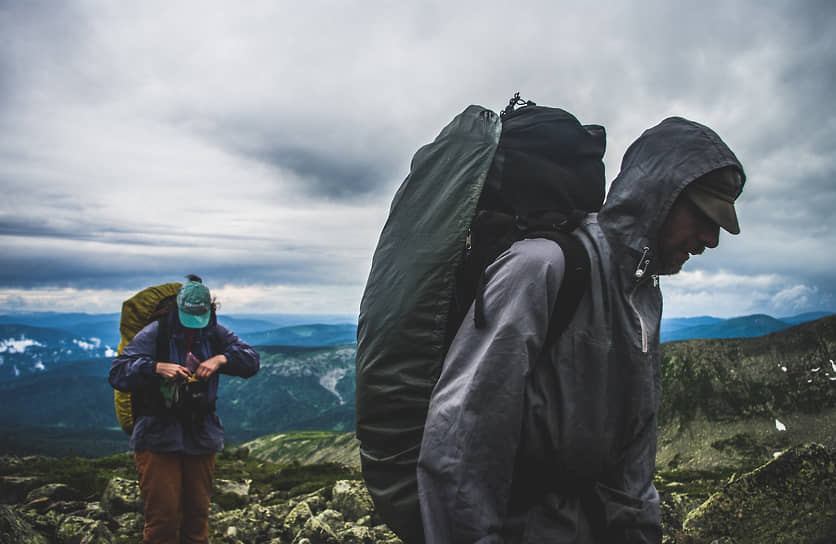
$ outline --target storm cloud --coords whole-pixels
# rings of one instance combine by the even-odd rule
[[[224,297],[225,311],[250,311],[255,300],[264,312],[356,313],[376,242],[394,192],[408,171],[411,156],[469,103],[500,110],[515,91],[541,104],[566,108],[583,122],[607,126],[607,180],[615,178],[624,150],[642,131],[670,115],[680,115],[714,127],[743,162],[749,180],[738,205],[742,235],[722,237],[720,247],[688,262],[682,275],[663,279],[666,316],[771,314],[776,316],[835,308],[836,281],[830,249],[836,242],[831,216],[836,203],[836,117],[831,106],[836,74],[836,6],[831,2],[685,1],[609,2],[589,8],[572,2],[532,1],[512,7],[504,2],[266,2],[173,2],[111,3],[94,0],[14,2],[0,0],[0,252],[0,310],[116,311],[123,297],[153,282],[174,281],[195,272]]]

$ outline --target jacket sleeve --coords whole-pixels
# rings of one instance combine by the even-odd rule
[[[227,364],[221,367],[220,373],[244,378],[248,378],[256,374],[260,367],[260,356],[256,351],[231,331],[222,325],[218,324],[216,333],[219,342],[220,350],[227,358]]]
[[[127,392],[135,391],[154,384],[157,378],[154,372],[158,323],[154,321],[141,330],[112,362],[109,374],[109,382],[114,389]]]
[[[524,240],[515,244],[487,268],[484,298],[486,326],[477,330],[473,323],[473,307],[467,314],[452,343],[431,398],[417,470],[420,506],[427,542],[448,543],[480,542],[502,542],[500,534],[507,512],[515,458],[521,434],[526,379],[544,344],[552,309],[563,277],[564,259],[559,245],[547,240]]]

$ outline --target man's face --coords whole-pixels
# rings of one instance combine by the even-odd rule
[[[674,204],[666,220],[661,229],[659,247],[662,266],[661,274],[677,274],[690,256],[701,254],[705,248],[715,248],[719,242],[719,226],[696,206],[688,197],[681,195]]]

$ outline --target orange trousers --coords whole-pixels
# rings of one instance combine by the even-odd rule
[[[208,544],[208,515],[215,463],[215,455],[196,456],[179,453],[156,453],[148,451],[136,451],[134,457],[139,476],[139,486],[144,505],[144,519],[143,544]]]

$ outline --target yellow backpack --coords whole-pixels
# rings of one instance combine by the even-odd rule
[[[168,313],[177,294],[182,284],[174,282],[149,287],[140,291],[123,303],[120,321],[120,329],[121,339],[116,353],[121,355],[123,350],[140,330],[159,317]],[[122,430],[128,435],[132,434],[135,418],[131,393],[114,390],[114,404],[116,416]]]

